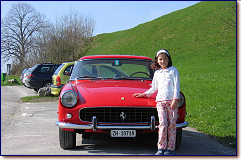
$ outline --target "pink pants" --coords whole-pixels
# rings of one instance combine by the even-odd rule
[[[161,102],[157,102],[157,108],[159,120],[159,136],[157,145],[158,149],[165,149],[174,151],[175,147],[176,137],[176,127],[177,113],[177,109],[173,110],[171,107],[171,102],[173,101],[163,101]]]

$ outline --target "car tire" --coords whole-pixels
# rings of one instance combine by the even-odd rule
[[[52,83],[53,82],[48,81],[44,83],[42,87],[51,87]]]
[[[34,91],[38,92],[39,88],[34,88]]]
[[[180,147],[182,138],[182,129],[177,129],[176,134],[176,144],[175,148],[177,151]]]
[[[65,131],[59,128],[59,135],[60,147],[65,150],[70,149],[72,149],[76,147],[76,133],[71,131]]]

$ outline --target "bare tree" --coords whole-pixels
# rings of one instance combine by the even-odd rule
[[[50,33],[49,42],[46,44],[47,48],[47,53],[48,57],[53,61],[51,62],[60,63],[68,61],[74,61],[82,55],[86,48],[90,43],[92,38],[94,25],[94,21],[91,18],[85,17],[81,15],[76,12],[71,11],[68,15],[64,16],[59,20],[56,23],[52,28]]]
[[[48,49],[49,37],[50,39],[51,32],[51,28],[47,27],[46,27],[42,33],[35,37],[34,44],[32,48],[30,53],[28,55],[30,56],[27,56],[26,60],[30,66],[32,66],[39,63],[50,62],[52,62],[51,61],[46,53],[47,53]]]
[[[28,4],[26,3],[18,3],[13,5],[7,16],[2,20],[1,21],[1,58],[7,61],[11,59],[16,62],[17,61],[21,67],[23,65],[26,59],[26,57],[34,47],[36,38],[46,26],[46,22],[44,21],[44,17]]]

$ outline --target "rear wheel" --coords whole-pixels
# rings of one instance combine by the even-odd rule
[[[65,131],[59,128],[59,137],[60,147],[65,150],[68,149],[72,149],[76,147],[76,133],[71,131]]]
[[[52,83],[53,82],[48,81],[50,82],[45,82],[43,85],[43,87],[48,87],[46,88],[51,87]]]
[[[182,129],[177,129],[176,134],[176,144],[175,148],[177,151],[180,147],[182,138]]]

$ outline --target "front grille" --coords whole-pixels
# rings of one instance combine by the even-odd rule
[[[91,122],[93,116],[96,116],[98,122],[109,123],[150,123],[151,117],[151,116],[155,116],[156,122],[158,122],[158,118],[157,109],[148,107],[150,108],[144,107],[146,108],[128,107],[100,107],[96,108],[84,108],[80,110],[79,114],[80,120],[88,122]]]

